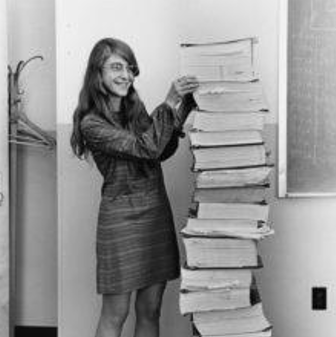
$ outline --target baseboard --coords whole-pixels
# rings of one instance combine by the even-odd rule
[[[52,327],[32,326],[16,326],[15,329],[15,337],[26,337],[30,336],[39,337],[57,337],[57,327]]]

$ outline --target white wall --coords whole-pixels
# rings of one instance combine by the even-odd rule
[[[8,148],[7,144],[8,130],[8,126],[7,107],[7,37],[6,2],[3,0],[0,3],[0,112],[0,192],[4,201],[0,202],[0,336],[8,336],[9,330],[9,243],[9,210],[8,167]]]
[[[43,149],[19,146],[18,161],[18,197],[16,251],[17,256],[16,320],[16,325],[56,325],[57,319],[57,250],[56,157],[55,152],[49,152]],[[9,63],[14,69],[20,60],[26,60],[35,55],[43,55],[44,61],[35,60],[25,68],[21,77],[21,86],[25,93],[23,97],[23,109],[32,121],[46,130],[54,131],[56,122],[55,54],[54,0],[9,0],[8,5],[8,44]]]
[[[178,73],[179,43],[214,41],[253,36],[258,37],[259,43],[256,47],[256,64],[263,82],[271,113],[268,119],[268,131],[272,141],[274,159],[276,157],[275,146],[278,94],[278,1],[262,0],[142,0],[134,1],[126,0],[58,1],[56,26],[57,38],[57,121],[61,144],[58,150],[59,206],[59,328],[61,337],[92,336],[96,322],[99,308],[99,299],[95,293],[94,235],[97,207],[99,200],[99,185],[101,181],[94,168],[73,158],[70,151],[68,141],[71,130],[71,116],[76,104],[88,55],[94,43],[104,36],[116,36],[129,42],[139,59],[141,74],[137,86],[148,107],[152,108],[164,98],[169,82]],[[336,214],[335,199],[289,199],[275,201],[270,214],[277,234],[260,245],[266,267],[258,273],[258,277],[266,314],[274,325],[274,336],[313,337],[320,335],[331,335],[334,331],[332,319],[335,313],[334,295],[336,275],[335,268],[330,261],[335,254],[336,248],[332,241],[336,234]],[[165,166],[166,179],[176,218],[177,228],[182,225],[185,209],[190,191],[189,154],[184,142],[175,158]],[[173,283],[169,289],[170,296],[166,296],[163,324],[167,336],[186,336],[190,334],[187,321],[179,317],[176,306],[178,283]],[[329,290],[329,309],[324,312],[311,311],[310,295],[311,287],[317,285],[327,286]]]

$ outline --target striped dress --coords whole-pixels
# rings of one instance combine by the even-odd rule
[[[101,294],[118,294],[134,290],[179,277],[179,255],[172,213],[165,187],[161,166],[161,162],[171,156],[176,150],[181,127],[187,114],[192,109],[193,104],[183,103],[180,109],[176,111],[171,109],[167,104],[163,103],[149,116],[142,104],[140,113],[144,123],[143,130],[132,131],[131,127],[122,123],[119,113],[111,113],[111,118],[107,119],[99,115],[91,113],[83,118],[81,125],[81,130],[86,143],[103,178],[102,192],[98,218],[96,242],[97,269],[97,292]]]

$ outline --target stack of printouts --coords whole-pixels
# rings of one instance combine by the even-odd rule
[[[189,133],[194,162],[195,186],[190,214],[186,225],[181,232],[186,254],[186,262],[181,271],[180,309],[182,314],[191,314],[194,335],[204,336],[261,337],[271,336],[271,327],[263,312],[261,299],[256,283],[254,271],[262,266],[261,258],[258,253],[258,242],[274,232],[268,225],[269,204],[267,202],[267,193],[269,186],[269,176],[272,169],[263,133],[265,115],[268,111],[260,81],[256,75],[253,64],[253,47],[256,40],[251,38],[221,43],[201,44],[185,44],[181,46],[182,73],[197,76],[200,82],[200,87],[194,95],[199,108],[193,114],[194,118],[192,128]]]

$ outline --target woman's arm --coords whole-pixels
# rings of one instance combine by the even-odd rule
[[[197,78],[185,76],[173,82],[168,92],[165,102],[160,105],[151,115],[151,122],[146,130],[139,134],[114,126],[98,116],[92,114],[85,117],[81,124],[81,129],[87,145],[89,149],[103,152],[110,155],[126,158],[153,160],[162,160],[159,158],[166,158],[174,153],[177,147],[178,143],[176,139],[171,139],[177,134],[181,134],[181,130],[184,122],[191,109],[190,99],[190,94],[195,91],[198,86]],[[182,99],[182,103],[177,111],[175,107]]]
[[[183,97],[181,104],[176,114],[175,124],[175,129],[168,144],[167,145],[159,159],[161,161],[167,160],[169,158],[174,155],[178,147],[179,143],[179,138],[182,138],[186,135],[183,131],[183,125],[188,116],[191,111],[197,107],[197,105],[192,94],[188,94]]]
[[[109,123],[102,118],[92,114],[85,117],[81,124],[81,130],[89,149],[95,151],[101,151],[107,154],[123,158],[136,159],[155,160],[159,159],[170,141],[175,129],[176,112],[167,104],[164,103],[157,107],[151,116],[151,122],[146,130],[138,135],[131,131],[120,128]]]
[[[181,136],[181,132],[177,130],[174,130],[174,131],[169,142],[162,153],[159,158],[160,161],[164,161],[174,155],[178,147],[179,143],[179,139]]]
[[[176,129],[180,131],[180,136],[184,137],[183,126],[185,122],[191,111],[197,108],[197,104],[193,96],[193,94],[188,94],[184,96],[176,114],[178,116],[175,120],[175,125]]]

